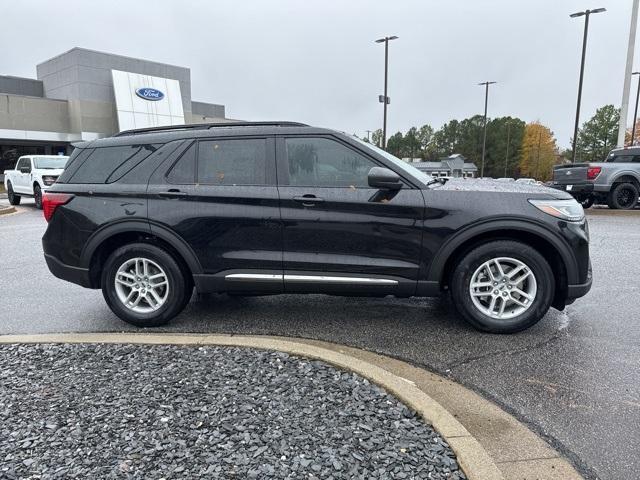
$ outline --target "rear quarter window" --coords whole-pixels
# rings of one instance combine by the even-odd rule
[[[148,144],[146,145],[133,145],[123,146],[101,147],[94,148],[84,156],[84,160],[80,164],[80,158],[74,160],[73,155],[70,161],[70,165],[75,164],[79,165],[71,175],[68,180],[64,179],[65,183],[73,183],[78,184],[89,183],[93,184],[98,183],[112,183],[119,179],[159,148],[158,144]]]

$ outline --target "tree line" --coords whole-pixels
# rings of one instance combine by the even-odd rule
[[[528,123],[519,118],[507,116],[487,120],[487,131],[484,176],[493,177],[529,177],[544,181],[551,179],[553,165],[572,159],[572,150],[559,150],[553,131],[538,121]],[[459,121],[454,118],[436,130],[428,124],[391,135],[387,140],[386,150],[399,158],[419,159],[423,161],[436,161],[453,154],[461,154],[469,161],[475,163],[480,172],[481,167],[483,132],[483,115],[476,115]],[[586,162],[603,161],[610,150],[615,147],[619,112],[613,105],[605,105],[597,110],[593,117],[583,123],[578,133],[576,162]],[[377,145],[381,145],[382,131],[378,129],[372,133],[370,141]]]

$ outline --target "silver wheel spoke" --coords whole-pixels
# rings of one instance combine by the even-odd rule
[[[504,312],[507,302],[506,298],[502,297],[501,298],[501,302],[500,309],[498,315],[498,316],[502,316],[504,313]]]
[[[485,297],[491,295],[492,292],[490,291],[479,291],[481,292],[475,291],[477,292],[472,292],[471,295],[477,297]]]
[[[525,298],[530,301],[534,298],[533,297],[518,288],[514,288],[512,291],[512,294],[515,293]]]
[[[504,277],[504,275],[505,275],[502,267],[500,263],[496,258],[494,261],[494,266],[495,264],[498,274],[499,272],[500,277]]]
[[[513,279],[511,280],[513,284],[518,284],[522,283],[525,279],[531,275],[533,273],[529,270],[527,271],[516,279]]]

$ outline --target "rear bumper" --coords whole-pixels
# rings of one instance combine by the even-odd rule
[[[586,195],[591,194],[594,190],[594,185],[591,183],[564,184],[554,183],[550,186],[555,189],[565,191],[575,196]]]
[[[56,258],[49,254],[45,254],[45,259],[48,267],[52,274],[58,278],[77,284],[86,288],[91,288],[90,283],[89,270],[82,268],[66,265]]]

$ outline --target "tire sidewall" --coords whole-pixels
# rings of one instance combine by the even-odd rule
[[[455,306],[468,322],[477,328],[494,333],[511,333],[523,330],[538,322],[546,313],[550,307],[555,290],[555,282],[552,270],[542,255],[528,245],[513,241],[495,241],[480,246],[472,250],[463,258],[455,269],[452,281],[452,294]],[[472,276],[483,263],[497,257],[509,257],[522,261],[531,269],[536,279],[537,289],[536,297],[528,310],[515,318],[502,320],[490,317],[479,311],[473,302],[469,293],[469,287]]]
[[[42,209],[42,191],[40,186],[36,184],[34,187],[34,195],[35,205],[37,209]]]
[[[12,205],[16,205],[20,204],[21,197],[15,194],[13,187],[11,182],[7,182],[7,190],[9,203]]]
[[[126,322],[141,327],[152,327],[164,325],[184,308],[186,294],[184,276],[179,266],[173,257],[163,250],[153,245],[143,244],[132,244],[118,249],[111,254],[104,265],[101,281],[103,295],[111,310],[120,318]],[[166,274],[169,285],[169,294],[164,304],[156,311],[144,314],[132,311],[123,305],[117,295],[114,282],[116,273],[121,265],[128,260],[137,257],[142,257],[151,260],[160,265]]]

